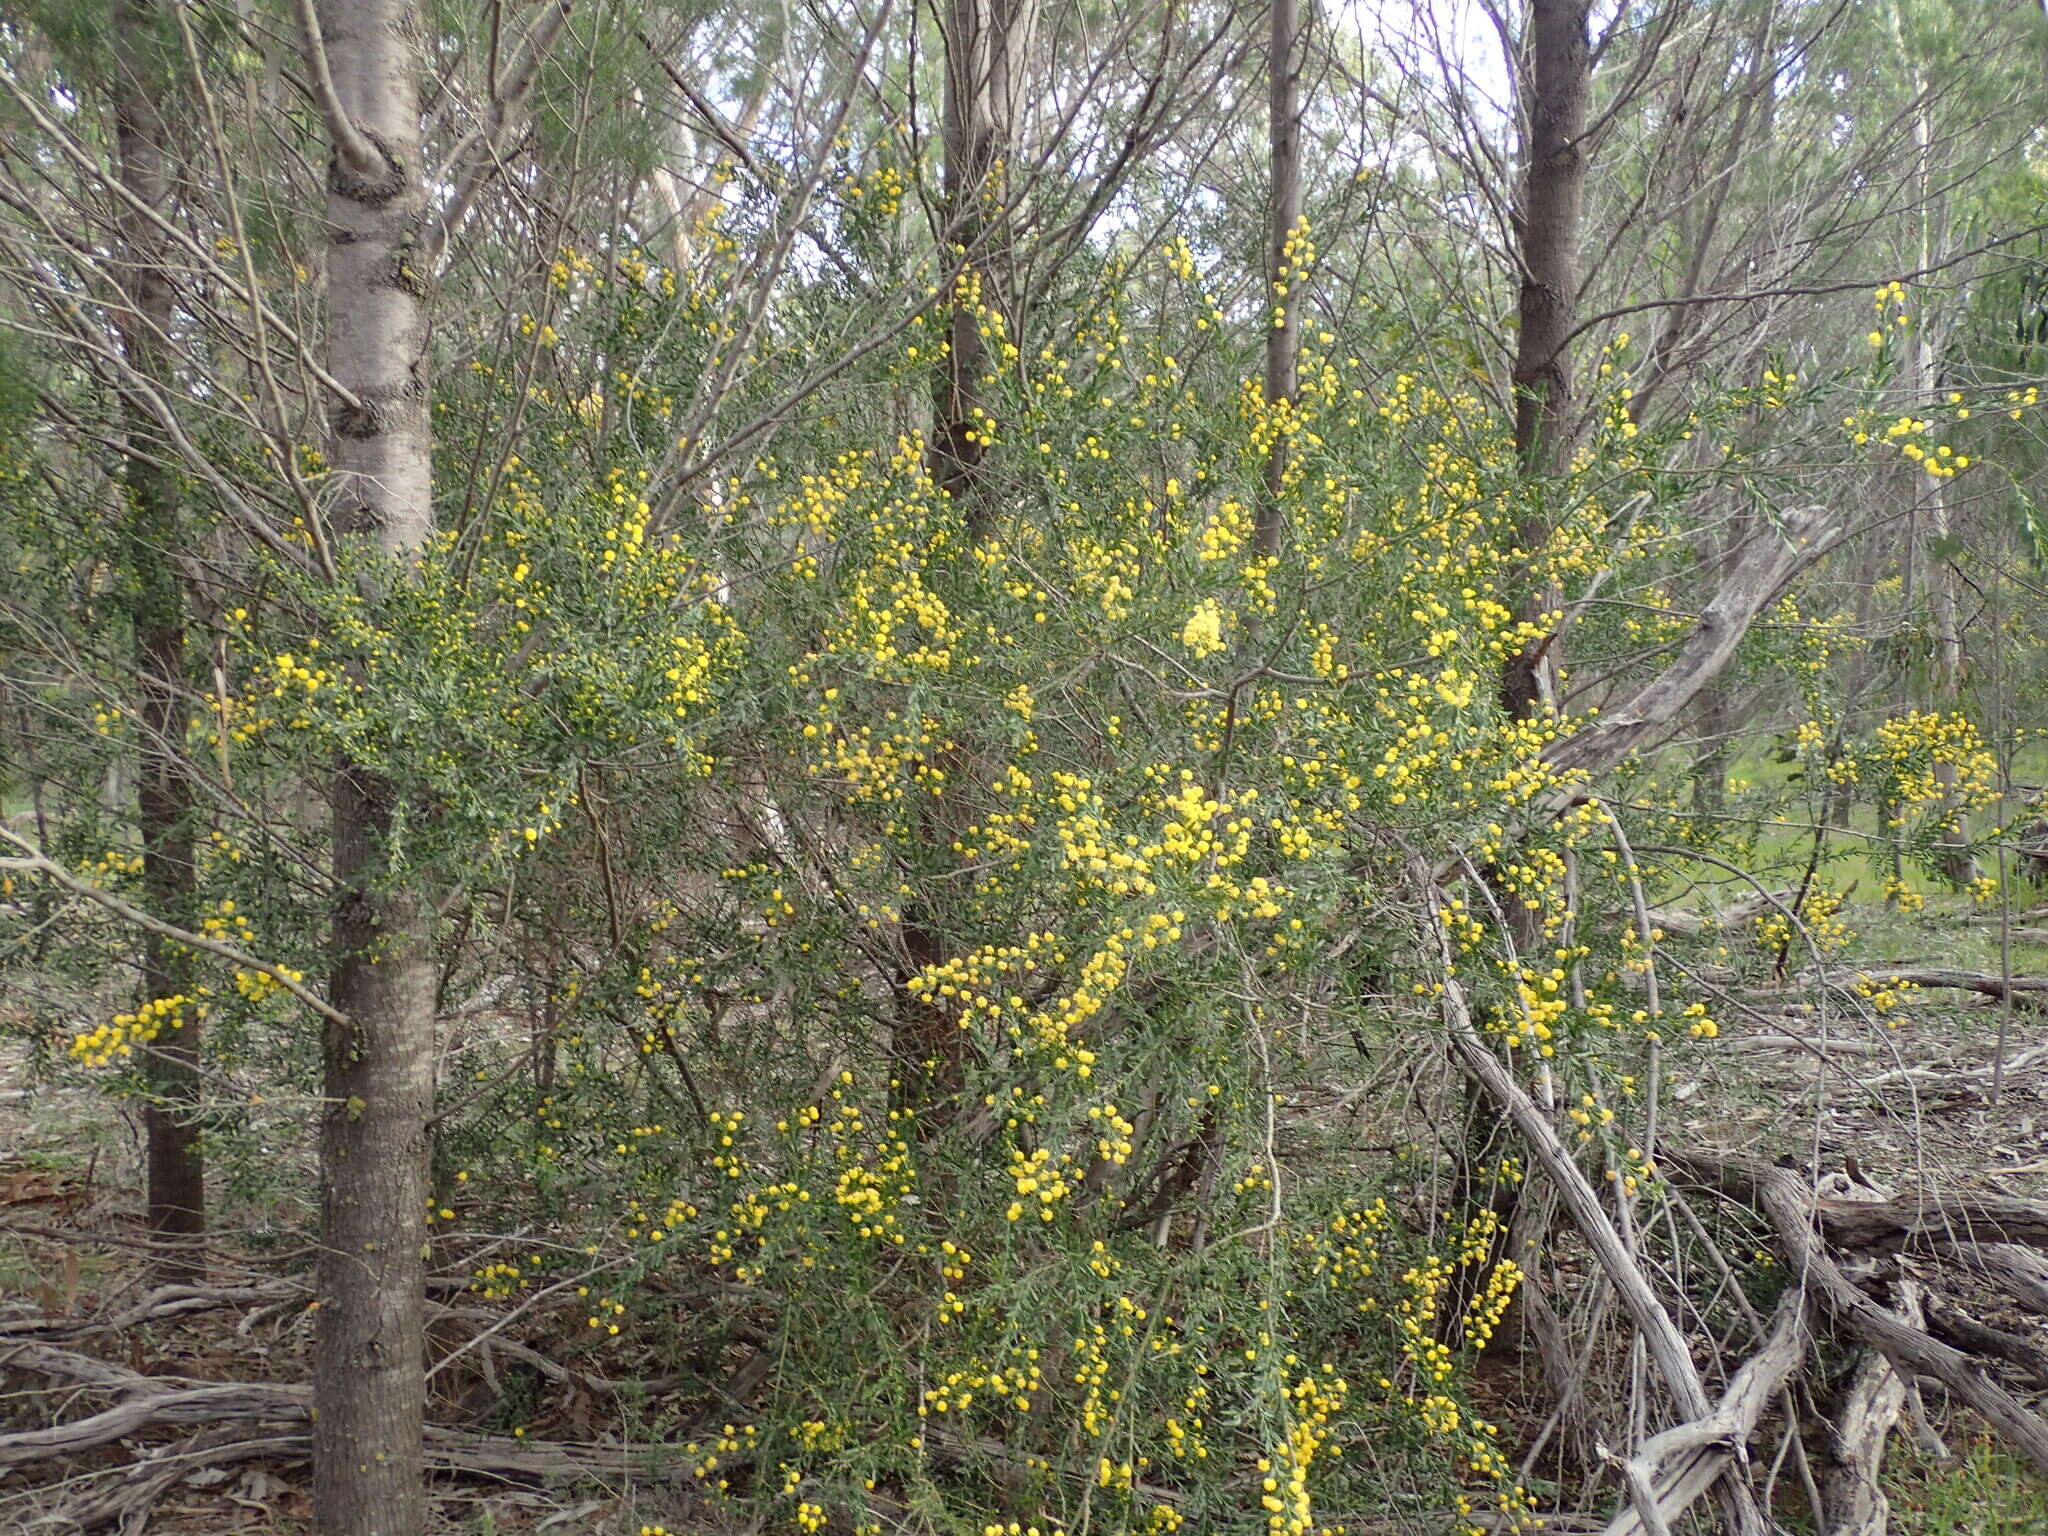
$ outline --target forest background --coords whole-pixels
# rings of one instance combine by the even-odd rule
[[[2044,357],[2048,357],[2048,16],[2022,0],[1479,0],[1412,5],[836,0],[9,0],[0,44],[0,1522],[19,1529],[942,1533],[1821,1532],[2037,1530],[2048,1463],[2048,1119]]]

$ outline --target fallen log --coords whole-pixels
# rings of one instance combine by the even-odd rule
[[[1909,1383],[1882,1352],[1866,1350],[1830,1414],[1828,1445],[1822,1457],[1819,1516],[1826,1536],[1887,1536],[1890,1507],[1879,1478],[1888,1437],[1908,1398]],[[1893,1311],[1904,1326],[1919,1327],[1922,1322],[1922,1293],[1916,1282],[1902,1276],[1897,1283]]]
[[[1903,1321],[1864,1293],[1829,1251],[1815,1197],[1798,1174],[1786,1169],[1737,1159],[1666,1152],[1665,1162],[1702,1183],[1759,1210],[1770,1224],[1788,1269],[1809,1287],[1827,1313],[1862,1342],[1883,1354],[1901,1374],[1929,1376],[1981,1415],[2040,1471],[2048,1475],[2048,1426],[1967,1354]],[[1902,1206],[1908,1202],[1869,1202],[1867,1208]]]
[[[91,1389],[121,1393],[121,1400],[103,1411],[55,1426],[0,1435],[0,1468],[87,1451],[147,1429],[166,1425],[240,1423],[260,1426],[267,1441],[284,1432],[304,1442],[302,1427],[310,1418],[311,1388],[299,1385],[203,1382],[187,1378],[150,1376],[77,1352],[41,1344],[0,1346],[0,1364],[68,1380]],[[540,1478],[626,1475],[651,1471],[667,1452],[663,1446],[628,1447],[539,1441],[521,1437],[481,1435],[430,1424],[426,1431],[429,1465],[445,1471]]]
[[[2012,976],[1939,967],[1895,967],[1891,968],[1868,968],[1822,977],[1805,974],[1797,980],[1807,985],[1827,984],[1838,990],[1864,985],[1883,988],[1903,985],[1968,991],[1994,998],[2005,997],[2009,991],[2013,996],[2048,994],[2048,976]]]
[[[1995,1195],[1964,1194],[1938,1197],[1924,1194],[1881,1200],[1859,1200],[1813,1197],[1813,1210],[1827,1239],[1836,1246],[1873,1255],[1964,1244],[2048,1246],[2048,1203]]]
[[[1926,1312],[1930,1330],[1935,1336],[1971,1353],[2002,1359],[2027,1372],[2036,1386],[2048,1386],[2048,1352],[2023,1336],[1990,1326],[1971,1316],[1957,1305],[1937,1297],[1928,1297]]]
[[[2037,1315],[2048,1316],[2048,1259],[2029,1248],[2007,1243],[1980,1244],[1966,1242],[1936,1244],[1936,1251],[2001,1287],[2012,1301]]]
[[[159,1322],[221,1309],[278,1302],[309,1293],[307,1287],[290,1281],[241,1286],[168,1285],[153,1290],[126,1308],[95,1318],[55,1318],[38,1316],[0,1320],[0,1344],[15,1341],[58,1342],[121,1331],[144,1322]]]

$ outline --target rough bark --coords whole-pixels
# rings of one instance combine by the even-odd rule
[[[1009,245],[1014,188],[1011,179],[1020,80],[1036,18],[1036,0],[946,0],[944,34],[945,70],[942,114],[944,238],[961,268],[947,322],[946,345],[935,383],[934,427],[929,463],[934,481],[954,499],[970,498],[969,521],[977,526],[987,513],[976,493],[982,482],[988,424],[984,380],[990,355],[976,305],[1001,306],[997,279]]]
[[[998,275],[1007,264],[1015,190],[1011,178],[1020,83],[1036,20],[1037,0],[949,0],[944,9],[943,208],[946,265],[959,267],[947,318],[946,345],[935,372],[933,428],[926,464],[936,485],[964,508],[968,528],[976,537],[986,526],[993,507],[985,485],[984,461],[990,428],[984,380],[990,366],[986,315],[1003,311]],[[962,1081],[967,1041],[960,1027],[927,999],[899,992],[892,1042],[901,1075],[900,1104],[924,1106],[915,1124],[920,1137],[934,1133],[938,1123],[937,1099],[953,1097]],[[933,926],[930,904],[920,896],[906,902],[899,933],[907,978],[944,957],[946,937]],[[957,809],[950,800],[921,807],[931,841],[944,848],[958,835],[947,823]]]
[[[132,398],[126,407],[127,582],[140,707],[137,791],[144,905],[173,924],[191,928],[195,898],[195,799],[183,750],[190,716],[184,698],[186,602],[172,553],[179,547],[180,499],[177,477],[154,417]],[[155,0],[116,0],[114,15],[114,117],[120,181],[135,201],[117,206],[123,307],[117,313],[123,349],[135,373],[166,394],[172,389],[174,297],[163,230],[134,203],[169,217],[173,192],[171,137],[163,112],[166,72],[157,66],[162,20]],[[142,1053],[153,1096],[145,1109],[148,1222],[152,1233],[175,1244],[161,1250],[155,1271],[164,1282],[197,1280],[205,1266],[198,1246],[206,1230],[204,1164],[200,1135],[198,1054],[202,1024],[194,1005]],[[144,934],[143,992],[147,1001],[188,995],[193,981],[190,950],[158,933]]]
[[[1304,275],[1299,242],[1303,239],[1300,146],[1301,114],[1299,91],[1304,37],[1298,0],[1269,0],[1269,163],[1270,187],[1269,268],[1272,312],[1266,338],[1264,396],[1269,409],[1296,398],[1300,327],[1299,288]],[[1256,549],[1269,556],[1277,549],[1281,530],[1280,500],[1286,477],[1290,443],[1277,429],[1266,454],[1264,489],[1255,524]]]
[[[1579,278],[1578,248],[1587,160],[1584,143],[1591,86],[1591,57],[1588,33],[1589,0],[1531,0],[1529,20],[1523,191],[1513,222],[1519,275],[1518,330],[1512,376],[1515,398],[1515,448],[1524,473],[1533,479],[1562,473],[1569,466],[1571,427],[1568,344],[1574,321]],[[1512,716],[1526,719],[1553,697],[1558,659],[1548,636],[1508,662],[1502,678],[1502,702]],[[1516,540],[1529,558],[1548,540],[1548,526],[1533,491]],[[1522,605],[1524,618],[1552,607],[1552,594],[1538,593]]]
[[[322,1243],[317,1272],[313,1442],[316,1519],[323,1536],[415,1536],[427,1521],[422,1454],[425,1397],[423,1252],[434,1063],[433,907],[415,875],[390,867],[385,848],[399,800],[395,787],[354,764],[342,763],[332,786],[334,871],[341,893],[334,916],[330,1001],[347,1022],[328,1020],[325,1030],[321,1161]],[[423,223],[426,214],[416,77],[420,28],[413,0],[318,0],[306,38],[314,76],[332,82],[324,104],[333,145],[328,185],[329,368],[360,405],[335,407],[330,422],[341,536],[398,563],[425,542],[432,525]]]

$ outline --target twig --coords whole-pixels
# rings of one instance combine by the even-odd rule
[[[94,885],[46,858],[32,843],[0,825],[0,839],[22,850],[25,856],[18,859],[0,859],[0,868],[38,873],[78,895],[100,905],[135,926],[220,957],[269,977],[305,1005],[331,1022],[352,1028],[350,1016],[318,997],[282,966],[257,959],[236,947],[156,918],[121,898]]]

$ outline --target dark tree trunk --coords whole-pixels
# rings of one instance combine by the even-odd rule
[[[1526,485],[1514,561],[1524,572],[1516,617],[1529,623],[1555,610],[1560,596],[1533,568],[1551,530],[1543,502],[1552,481],[1569,467],[1572,418],[1567,347],[1574,320],[1578,283],[1578,241],[1586,166],[1584,143],[1590,88],[1589,0],[1531,0],[1524,59],[1510,64],[1528,69],[1519,94],[1525,105],[1522,189],[1514,220],[1519,282],[1517,347],[1513,365],[1516,455]],[[1468,1218],[1490,1209],[1498,1221],[1482,1261],[1455,1271],[1439,1328],[1448,1341],[1503,1256],[1506,1237],[1514,1228],[1521,1187],[1499,1179],[1497,1146],[1505,1130],[1495,1110],[1467,1079],[1463,1085],[1463,1134],[1453,1178],[1457,1207]],[[1557,635],[1548,632],[1503,664],[1500,681],[1501,705],[1512,718],[1528,719],[1557,704]],[[1520,956],[1538,953],[1543,919],[1511,893],[1500,893],[1507,926]]]
[[[180,542],[180,487],[155,416],[132,394],[126,404],[127,571],[133,650],[139,690],[138,816],[146,907],[172,924],[195,927],[194,795],[184,754],[189,715],[185,697],[185,600],[173,555]],[[195,1004],[188,1003],[142,1055],[153,1096],[145,1109],[148,1222],[153,1234],[167,1243],[154,1264],[163,1282],[188,1282],[204,1276],[200,1245],[206,1229],[204,1165],[200,1139],[198,1054],[202,1024]],[[138,202],[168,217],[172,195],[170,137],[162,110],[168,73],[157,65],[163,22],[152,0],[117,0],[114,17],[115,129],[121,183]],[[123,349],[136,374],[167,395],[171,388],[174,296],[160,227],[125,202],[118,211],[125,306],[119,317]],[[144,938],[143,991],[152,1001],[188,995],[193,981],[190,950],[155,933]]]
[[[967,527],[978,537],[993,510],[983,471],[989,430],[986,387],[991,355],[982,329],[1005,308],[996,277],[1008,266],[1014,197],[1013,168],[1018,91],[1035,23],[1037,0],[949,0],[944,8],[943,197],[942,264],[961,266],[948,314],[945,355],[938,362],[934,383],[933,431],[927,461],[934,482],[965,509]],[[916,1112],[916,1135],[929,1138],[964,1079],[967,1041],[960,1027],[933,1003],[904,990],[898,996],[891,1038],[899,1073],[898,1105]],[[931,906],[921,895],[906,899],[898,932],[907,971],[911,974],[945,957],[944,936],[933,927]],[[949,847],[960,830],[948,824],[952,800],[920,806],[925,838],[936,847]],[[947,761],[949,777],[962,775],[961,761]]]
[[[393,867],[387,846],[400,794],[377,775],[343,762],[333,781],[334,871],[341,892],[334,918],[330,999],[350,1022],[325,1028],[321,1167],[322,1224],[314,1366],[314,1485],[317,1527],[325,1536],[419,1536],[427,1515],[422,1459],[424,1407],[424,1255],[430,1119],[434,1093],[434,907],[417,872]],[[420,23],[413,0],[319,0],[317,14],[333,89],[328,199],[329,369],[361,404],[333,407],[330,423],[341,535],[402,562],[425,543],[432,529],[423,186],[417,80]],[[317,70],[323,51],[316,37],[307,48]]]
[[[1567,348],[1574,321],[1579,276],[1578,241],[1587,162],[1584,142],[1590,93],[1589,0],[1531,0],[1527,51],[1530,59],[1522,198],[1514,219],[1520,275],[1517,344],[1512,377],[1515,394],[1515,446],[1520,466],[1532,482],[1564,472],[1570,463],[1572,415]],[[1507,664],[1502,681],[1503,705],[1517,718],[1529,717],[1553,697],[1558,660],[1552,638],[1546,636]],[[1528,559],[1547,541],[1549,526],[1534,488],[1517,540]],[[1524,605],[1524,618],[1552,607],[1550,593],[1535,593]]]
[[[1302,226],[1299,87],[1305,29],[1301,26],[1298,0],[1271,0],[1269,11],[1269,162],[1270,188],[1269,273],[1272,288],[1265,357],[1265,400],[1270,408],[1295,399],[1300,328],[1300,285],[1305,276],[1307,231]],[[1269,556],[1278,548],[1282,522],[1281,497],[1286,479],[1289,450],[1288,436],[1277,431],[1267,451],[1264,492],[1255,525],[1256,549]]]

